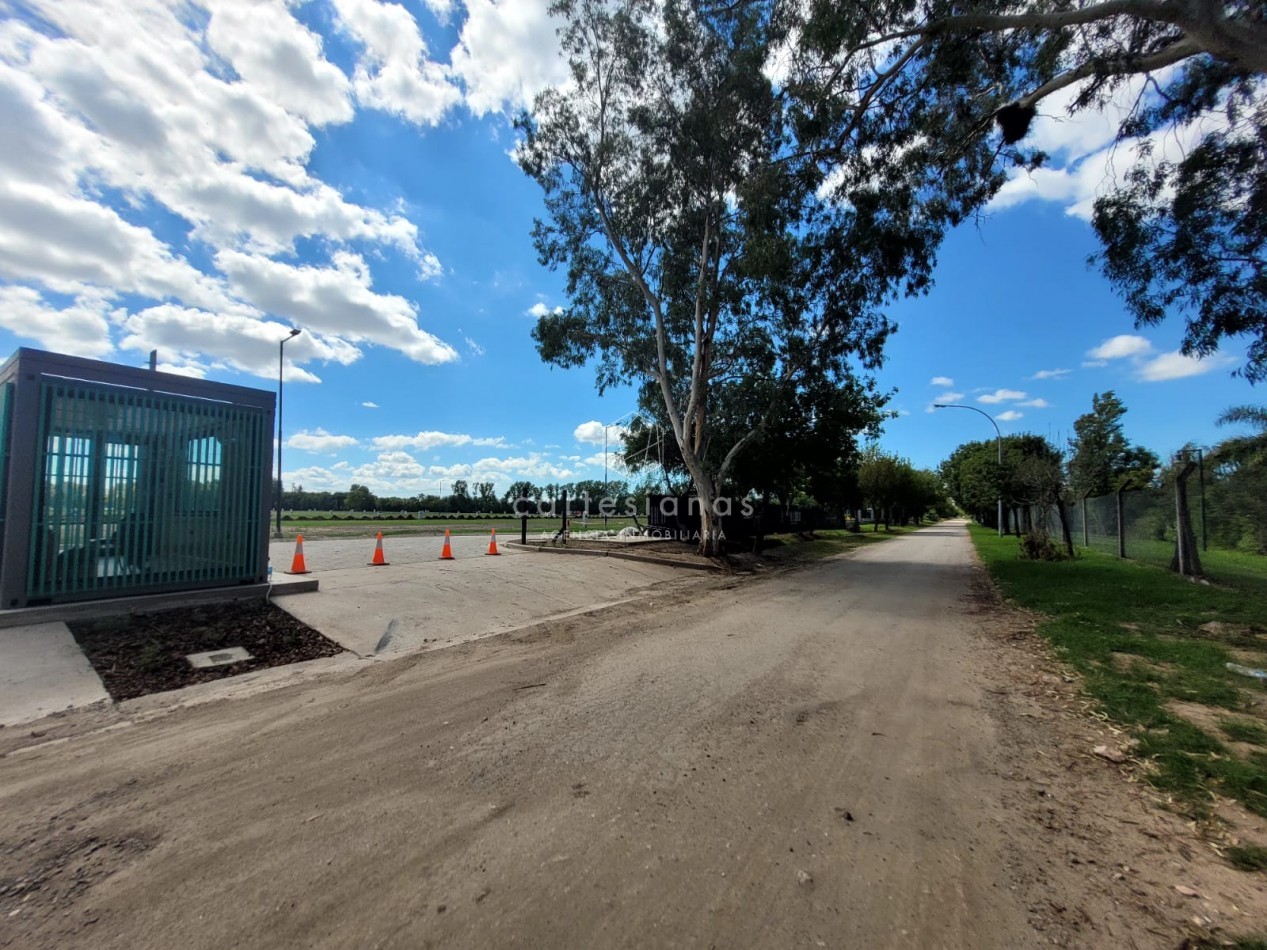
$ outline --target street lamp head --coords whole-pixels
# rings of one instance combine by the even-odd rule
[[[287,338],[281,342],[285,342],[290,339],[302,333],[302,328],[292,328]]]
[[[933,403],[933,407],[938,409],[942,408],[946,408],[949,407],[945,404],[939,404]]]

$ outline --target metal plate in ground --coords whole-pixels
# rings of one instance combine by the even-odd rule
[[[186,658],[195,669],[218,667],[253,659],[252,655],[243,647],[232,647],[224,649],[187,655]]]

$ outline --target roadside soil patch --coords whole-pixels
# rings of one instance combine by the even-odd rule
[[[343,648],[271,603],[246,601],[68,623],[71,632],[114,700],[119,701],[233,676],[256,670],[337,655]],[[196,670],[185,657],[189,654],[226,650],[233,647],[243,647],[252,659]]]

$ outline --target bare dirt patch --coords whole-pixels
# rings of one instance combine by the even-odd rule
[[[240,601],[158,612],[73,622],[67,625],[114,700],[119,701],[262,669],[339,654],[342,648],[276,606],[262,601]],[[243,647],[253,658],[228,665],[195,670],[185,657],[189,654],[225,650],[232,647]]]
[[[53,921],[52,930],[65,936],[96,924],[96,915],[72,912],[93,886],[151,848],[157,840],[154,836],[139,832],[108,834],[81,831],[70,816],[53,815],[43,829],[22,839],[0,842],[0,919],[15,925],[29,925],[40,920]]]
[[[1267,630],[1255,625],[1228,623],[1220,621],[1211,621],[1201,625],[1198,629],[1199,635],[1230,645],[1259,650],[1267,650]]]
[[[1122,672],[1136,672],[1161,676],[1167,676],[1176,672],[1177,668],[1174,664],[1152,661],[1135,654],[1115,652],[1110,655],[1114,668]]]

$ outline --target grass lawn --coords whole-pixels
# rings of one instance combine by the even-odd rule
[[[1159,568],[1084,549],[1074,561],[1040,562],[1019,559],[1017,540],[974,525],[970,530],[980,556],[1007,598],[1020,606],[1046,616],[1037,629],[1084,678],[1085,689],[1114,721],[1129,728],[1139,742],[1137,754],[1152,765],[1151,783],[1183,803],[1195,816],[1205,814],[1212,790],[1235,799],[1257,814],[1267,816],[1267,683],[1228,671],[1227,662],[1260,669],[1267,667],[1267,571],[1247,555],[1210,551],[1207,568],[1219,565],[1220,586],[1195,585]]]

